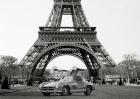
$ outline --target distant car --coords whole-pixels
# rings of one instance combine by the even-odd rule
[[[140,84],[140,80],[137,80],[137,84]]]
[[[71,95],[73,93],[79,93],[83,92],[84,94],[88,96],[88,94],[89,96],[94,89],[95,91],[95,88],[93,84],[93,83],[86,81],[81,77],[79,76],[74,76],[76,77],[71,76],[67,76],[65,77],[60,80],[56,82],[46,82],[42,83],[39,85],[40,91],[41,91],[43,95],[48,96],[52,93],[60,93],[62,95]]]

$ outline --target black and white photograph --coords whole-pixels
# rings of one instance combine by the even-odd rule
[[[140,23],[140,0],[0,0],[0,99],[73,99],[140,99]]]

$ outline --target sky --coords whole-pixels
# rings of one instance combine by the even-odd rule
[[[135,53],[140,56],[140,43],[139,45],[140,39],[140,0],[81,0],[83,8],[87,18],[90,25],[90,26],[94,26],[97,27],[97,36],[99,40],[104,47],[117,64],[118,63],[123,60],[123,55],[131,53]],[[39,26],[44,26],[46,23],[50,13],[53,6],[53,0],[0,0],[0,55],[8,55],[16,57],[20,61],[24,56],[37,39],[38,35]],[[60,61],[59,59],[55,61]],[[78,64],[84,64],[82,63],[78,62],[80,63]],[[68,59],[71,57],[67,58]]]

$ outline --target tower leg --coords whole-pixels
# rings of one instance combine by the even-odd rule
[[[89,77],[88,81],[92,80],[91,79],[91,72],[90,74],[91,68],[92,67],[90,63],[90,62],[87,57],[87,53],[85,53],[82,51],[80,51],[83,59],[87,67],[89,73]]]
[[[27,85],[30,86],[34,85],[33,84],[33,77],[32,74],[27,82]]]
[[[32,86],[33,85],[34,75],[33,77],[34,73],[34,72],[37,66],[37,64],[33,66],[35,67],[32,69],[30,77],[27,84],[28,86]],[[43,65],[43,69],[41,71],[40,77],[42,77],[46,67],[48,64],[50,60],[52,54],[50,52],[44,66]]]

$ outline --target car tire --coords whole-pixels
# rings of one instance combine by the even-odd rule
[[[62,91],[61,95],[65,96],[70,94],[70,88],[66,86],[65,85],[62,89]]]
[[[87,86],[86,88],[86,92],[84,93],[87,97],[88,96],[90,95],[92,91],[92,87],[91,86]]]
[[[50,96],[50,93],[43,92],[41,93],[45,96]]]

